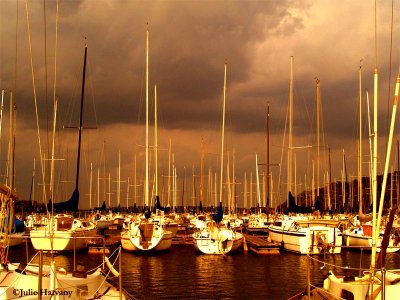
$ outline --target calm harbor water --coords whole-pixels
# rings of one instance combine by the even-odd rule
[[[306,273],[308,257],[289,253],[278,255],[263,256],[241,251],[233,255],[221,256],[203,255],[195,252],[193,245],[173,245],[169,251],[155,256],[139,256],[126,252],[122,252],[122,263],[123,287],[137,299],[287,299],[305,289],[307,281]],[[340,255],[318,256],[312,257],[324,261],[328,265],[348,266],[355,269],[353,274],[358,275],[357,268],[368,269],[369,265],[370,254],[355,251],[343,250]],[[87,271],[101,263],[101,255],[82,253],[76,256],[76,263],[85,264]],[[322,277],[319,271],[321,264],[311,259],[310,267],[312,284],[322,283]],[[73,255],[56,255],[57,266],[63,266],[68,270],[73,270]],[[12,249],[9,260],[13,262],[26,261],[25,246]],[[387,268],[400,268],[400,254],[394,253],[387,256]],[[342,275],[342,270],[334,269],[335,274]],[[33,255],[34,251],[29,247],[29,255]]]

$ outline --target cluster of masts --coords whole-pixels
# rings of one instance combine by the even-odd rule
[[[146,30],[146,139],[145,176],[144,180],[138,180],[136,173],[137,166],[135,153],[134,158],[134,178],[128,177],[125,182],[121,178],[121,155],[119,150],[117,172],[116,179],[112,180],[110,172],[106,172],[105,163],[100,177],[100,166],[97,170],[97,185],[93,183],[93,174],[96,169],[90,161],[89,185],[86,204],[80,206],[99,207],[103,201],[107,201],[109,207],[131,207],[135,205],[150,206],[155,197],[160,195],[164,205],[176,206],[198,206],[200,202],[205,206],[216,206],[223,201],[230,211],[241,207],[245,208],[254,207],[267,207],[278,208],[280,204],[288,200],[288,194],[293,192],[298,205],[312,205],[323,190],[325,210],[338,207],[337,192],[331,190],[332,186],[335,190],[338,184],[332,184],[331,170],[322,172],[321,161],[325,164],[328,159],[321,159],[321,150],[326,144],[320,134],[322,118],[320,80],[316,77],[316,89],[317,117],[316,134],[317,146],[306,146],[316,148],[315,160],[312,161],[312,176],[304,175],[304,185],[298,182],[297,176],[296,149],[305,147],[295,147],[293,143],[294,88],[293,79],[293,56],[290,62],[290,83],[288,113],[289,126],[287,152],[287,169],[286,184],[282,179],[283,154],[278,164],[270,163],[269,142],[269,104],[267,112],[267,151],[264,164],[259,163],[257,153],[255,160],[255,182],[253,182],[253,172],[244,172],[243,181],[238,180],[235,171],[235,156],[233,151],[232,162],[226,162],[226,176],[224,156],[226,154],[224,137],[225,121],[227,73],[227,63],[224,67],[224,77],[222,121],[220,168],[220,175],[209,167],[208,175],[204,176],[204,151],[203,140],[200,167],[200,175],[196,174],[192,166],[192,185],[186,177],[186,167],[180,177],[170,143],[168,158],[168,175],[163,175],[161,192],[159,191],[158,154],[159,149],[157,127],[157,86],[154,84],[154,146],[149,145],[149,34]],[[41,181],[36,179],[35,161],[32,179],[31,200],[46,203],[49,199],[65,198],[60,187],[59,195],[55,195],[54,156],[54,135],[51,158],[45,158],[40,144]],[[360,140],[358,144],[358,169],[357,173],[358,191],[354,192],[352,183],[348,184],[347,173],[343,149],[343,167],[341,173],[342,206],[345,206],[346,198],[351,199],[351,207],[355,206],[351,195],[357,195],[359,203],[363,199],[362,172],[362,99],[361,66],[360,68]],[[374,96],[374,111],[373,126],[369,126],[370,146],[370,160],[371,188],[376,187],[377,167],[377,155],[372,151],[377,145],[376,100],[377,96],[375,91]],[[77,170],[76,183],[75,189],[78,190],[80,159],[80,149],[82,130],[82,122],[87,46],[85,52],[82,87],[82,97],[80,115]],[[52,162],[46,176],[50,177],[50,191],[46,191],[44,161],[50,159]],[[279,168],[278,180],[274,180],[270,168],[276,164]],[[54,98],[54,127],[56,122],[57,102]],[[150,159],[154,159],[154,174],[150,174]],[[32,72],[35,101],[36,108],[36,96],[33,65]],[[124,183],[126,188],[125,198],[121,187]],[[259,165],[264,165],[263,172],[258,172]],[[238,193],[237,185],[243,186],[242,192]],[[207,178],[207,191],[205,192],[204,178]],[[112,191],[112,183],[116,183],[115,192]],[[377,83],[377,71],[373,81]],[[29,42],[30,41],[29,20],[28,21]],[[323,176],[323,188],[320,183]],[[369,110],[369,99],[367,95],[368,108]],[[36,189],[36,184],[42,186]],[[345,190],[349,184],[350,190]],[[305,197],[304,203],[300,200]],[[8,177],[14,179],[14,175]],[[165,177],[168,182],[164,183]],[[397,190],[398,181],[395,185]],[[372,137],[374,142],[372,147]]]
[[[155,144],[149,156],[148,165],[154,156],[155,174],[147,174],[149,182],[147,186],[143,184],[146,180],[139,180],[136,174],[137,164],[136,153],[134,157],[134,181],[129,176],[125,181],[121,181],[121,155],[119,150],[116,180],[112,180],[110,171],[106,177],[104,161],[103,176],[100,176],[100,168],[97,168],[97,185],[93,183],[93,163],[90,163],[89,193],[87,194],[89,202],[89,208],[99,207],[104,199],[110,207],[116,207],[151,206],[156,195],[160,197],[164,204],[173,207],[197,207],[201,202],[204,207],[217,207],[220,197],[224,199],[230,211],[240,208],[263,207],[277,208],[286,198],[286,194],[281,191],[277,192],[273,191],[274,182],[270,171],[269,152],[267,156],[267,162],[268,171],[259,173],[259,165],[257,155],[255,165],[256,177],[253,181],[253,173],[244,172],[244,182],[239,182],[235,173],[235,154],[233,150],[232,163],[230,163],[229,152],[226,167],[226,181],[221,180],[222,189],[218,195],[218,175],[209,168],[208,175],[204,175],[204,140],[201,144],[200,175],[196,174],[194,166],[192,168],[191,180],[186,174],[186,167],[180,183],[170,140],[168,155],[168,175],[162,175],[162,185],[159,193],[157,118],[157,91],[155,86],[154,100]],[[335,210],[348,208],[355,208],[365,193],[367,206],[372,203],[371,183],[367,187],[363,187],[362,167],[360,167],[357,176],[348,182],[345,155],[343,149],[343,166],[341,174],[343,180],[331,182],[330,170],[323,173],[323,188],[320,187],[320,148],[319,143],[320,113],[320,81],[316,78],[317,88],[316,96],[317,100],[317,165],[315,169],[313,160],[311,187],[307,187],[307,178],[305,174],[303,191],[300,192],[303,183],[297,183],[296,161],[295,148],[292,141],[292,122],[290,121],[289,132],[288,161],[288,192],[294,192],[297,205],[313,206],[317,197],[323,197],[325,210]],[[390,204],[397,203],[398,188],[398,177],[392,168],[390,184]],[[292,121],[293,101],[292,91],[293,79],[293,58],[291,58],[291,95],[289,99],[289,114]],[[243,191],[239,197],[237,191],[237,185],[243,185]],[[122,192],[121,185],[125,185],[126,193]],[[149,193],[147,202],[145,197],[147,189]],[[112,191],[111,186],[116,184],[116,188]],[[317,176],[316,184],[314,178],[314,172]],[[103,180],[103,193],[100,192]],[[269,121],[269,105],[268,114],[267,125]],[[293,164],[295,172],[290,169]],[[291,180],[294,172],[294,182]],[[361,81],[361,67],[360,69],[360,83]],[[392,191],[396,191],[394,198]],[[294,164],[292,160],[292,154],[294,158]],[[363,164],[359,159],[359,165]],[[207,184],[204,185],[205,177]],[[225,167],[221,165],[222,171]],[[106,152],[104,143],[104,153]]]

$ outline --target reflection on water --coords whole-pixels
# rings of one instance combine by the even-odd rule
[[[286,299],[300,292],[305,290],[307,281],[306,270],[308,260],[307,256],[286,253],[282,255],[258,256],[251,253],[238,253],[231,256],[203,255],[196,253],[192,245],[173,245],[169,252],[154,256],[138,256],[131,253],[123,252],[122,266],[123,284],[125,289],[138,299],[281,299]],[[360,256],[360,252],[343,250],[340,255],[318,256],[313,256],[310,263],[311,277],[311,284],[317,284],[322,282],[322,277],[319,270],[324,263],[337,274],[342,275],[342,270],[331,265],[346,266],[356,269],[353,274],[358,274],[358,268],[369,269],[370,253],[364,253]],[[100,255],[78,254],[76,258],[76,263],[85,263],[87,271],[102,263]],[[56,262],[58,267],[62,266],[71,272],[73,268],[73,255],[55,255]],[[390,252],[387,256],[387,268],[400,268],[400,254]],[[18,251],[11,251],[10,261],[18,262],[25,261],[25,249]],[[50,259],[44,255],[45,263]],[[30,248],[30,256],[35,252]],[[35,262],[39,262],[36,257]]]

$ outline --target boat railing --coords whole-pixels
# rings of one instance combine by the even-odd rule
[[[346,249],[350,250],[357,249],[361,251],[371,251],[372,247],[368,246],[353,246],[341,245],[342,249]],[[394,246],[389,245],[384,248],[391,249],[399,249],[400,251],[400,244],[398,245],[392,245]],[[376,247],[377,249],[381,249],[382,247],[378,245]]]
[[[76,251],[77,253],[76,244],[76,240],[79,239],[83,239],[87,240],[94,241],[98,244],[102,244],[102,251],[100,252],[103,256],[103,265],[105,262],[104,258],[106,255],[106,237],[101,235],[94,235],[92,236],[53,236],[50,238],[55,239],[73,239],[74,241],[74,246],[72,251],[73,253],[73,261],[74,271],[76,271]],[[25,241],[26,257],[26,261],[29,261],[29,248],[28,244],[31,239],[40,238],[42,239],[44,237],[34,237],[27,235],[26,235],[22,237]],[[51,253],[52,251],[50,249],[49,251],[45,250],[36,250],[38,251],[47,252]],[[58,251],[54,251],[53,252],[57,252]]]
[[[123,288],[122,283],[122,247],[120,246],[112,252],[109,257],[103,256],[103,260],[101,264],[92,269],[87,271],[83,270],[76,270],[75,261],[75,256],[74,259],[74,270],[72,274],[77,277],[84,276],[92,273],[101,267],[103,274],[106,278],[107,282],[118,288],[119,292],[119,299],[122,299],[122,295],[124,294],[126,299],[135,299],[127,290]],[[34,274],[37,274],[39,278],[38,283],[38,291],[42,290],[42,282],[41,278],[43,277],[43,250],[38,250],[31,258],[27,257],[26,263],[20,263],[16,270],[16,272],[23,274],[27,272]],[[33,266],[38,267],[38,271],[29,270],[28,266]],[[33,264],[33,260],[38,256],[39,264]],[[118,260],[118,271],[114,267]],[[105,273],[105,265],[107,265],[109,271]],[[100,236],[96,236],[96,238],[105,238]],[[24,237],[26,241],[30,238],[28,237]],[[110,262],[111,258],[113,258],[113,263]],[[39,300],[43,297],[39,296]],[[114,279],[117,278],[118,282]],[[115,276],[111,276],[112,273]]]
[[[307,254],[306,267],[307,284],[305,292],[301,292],[290,299],[296,299],[305,293],[309,300],[311,297],[311,289],[319,290],[326,294],[330,295],[335,299],[336,297],[328,292],[325,288],[322,288],[320,284],[315,285],[311,283],[311,266],[312,264],[314,269],[316,264],[324,280],[329,276],[334,274],[330,271],[340,269],[343,275],[337,277],[339,278],[343,278],[343,281],[348,282],[355,281],[355,277],[353,274],[358,272],[358,278],[367,277],[370,273],[370,268],[362,268],[362,251],[361,253],[358,267],[353,267],[348,265],[344,266],[336,265],[322,260],[317,257]],[[386,276],[387,272],[396,274],[397,278],[400,273],[400,269],[391,269],[390,272],[383,266],[375,270],[373,284],[377,284],[381,285],[384,290],[386,282],[388,278]],[[351,247],[354,248],[364,248],[362,247]],[[370,279],[367,280],[370,282]]]

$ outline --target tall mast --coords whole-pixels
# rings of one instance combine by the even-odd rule
[[[155,195],[158,196],[158,131],[157,112],[157,88],[155,84],[154,89],[154,102],[155,108],[154,106],[155,114],[155,121],[154,119],[155,127],[155,146],[154,144],[155,150]]]
[[[248,200],[247,193],[247,174],[245,171],[244,176],[244,191],[243,195],[244,199],[243,199],[244,204],[244,208],[247,209],[248,207],[247,198]]]
[[[269,110],[269,104],[268,102],[267,109],[267,122],[266,126],[267,132],[267,138],[266,145],[267,143],[266,160],[266,187],[267,201],[266,206],[269,207],[270,205],[270,196],[269,198],[270,190],[270,144],[269,137],[270,139],[269,124],[269,119],[270,115]]]
[[[342,206],[344,209],[346,197],[346,189],[345,172],[345,152],[343,148],[343,152],[342,169]]]
[[[93,165],[91,161],[90,165],[90,169],[89,186],[89,208],[91,209],[93,208],[92,203],[92,191],[93,175]]]
[[[9,133],[8,154],[8,167],[7,174],[9,178],[7,178],[7,183],[9,179],[9,182],[10,190],[13,191],[13,166],[13,158],[12,154],[13,148],[13,127],[14,123],[13,118],[14,117],[13,110],[13,95],[11,91],[10,93],[10,105],[9,109],[10,109],[9,114],[10,124],[9,129]]]
[[[200,169],[200,192],[199,190],[200,196],[200,200],[203,205],[204,205],[203,197],[204,181],[204,176],[203,172],[204,164],[204,140],[202,137],[201,142],[201,152]]]
[[[230,171],[230,156],[228,151],[227,156],[227,182],[226,184],[227,188],[227,192],[228,210],[229,215],[231,211],[231,188]]]
[[[195,178],[194,165],[192,165],[192,197],[193,207],[196,207],[196,185]]]
[[[374,120],[373,143],[373,148],[372,185],[372,193],[373,197],[372,210],[372,249],[371,258],[370,279],[372,283],[372,277],[374,274],[375,268],[376,246],[377,239],[375,238],[376,234],[376,227],[378,227],[376,221],[377,190],[377,158],[378,126],[377,122],[378,106],[378,80],[377,57],[377,25],[376,21],[377,13],[377,1],[375,0],[375,56],[374,79],[374,114],[373,116]]]
[[[223,180],[223,168],[224,160],[223,162],[224,154],[224,139],[225,123],[225,119],[226,99],[226,86],[227,68],[227,64],[225,61],[224,68],[224,78],[223,97],[223,107],[222,126],[221,146],[221,156],[220,175],[220,203],[222,202],[222,198]]]
[[[372,244],[372,249],[371,264],[375,264],[376,244],[377,240],[375,239],[377,223],[376,222],[376,216],[377,194],[377,164],[378,132],[378,116],[377,118],[378,112],[378,70],[375,64],[374,75],[374,109],[373,116],[374,120],[373,124],[374,128],[373,137],[373,155],[372,178],[372,189],[373,191],[372,196],[373,202],[372,206],[373,208],[372,212],[373,214],[372,218],[373,228],[372,237],[373,235]]]
[[[257,192],[257,200],[259,212],[258,210],[257,213],[260,213],[261,209],[261,203],[260,186],[259,180],[258,163],[258,158],[256,153],[256,176]]]
[[[394,99],[391,122],[390,127],[386,154],[386,158],[383,176],[379,206],[375,228],[376,235],[372,238],[376,240],[372,243],[377,247],[377,243],[380,227],[383,209],[385,198],[386,187],[390,161],[391,155],[392,144],[394,132],[394,127],[395,123],[399,92],[400,80],[400,71],[397,76]],[[371,261],[371,263],[375,263],[375,261]]]
[[[111,175],[109,171],[108,176],[108,203],[110,209],[111,206]]]
[[[130,179],[128,176],[127,181],[127,186],[126,201],[126,208],[128,211],[129,206],[129,202],[130,186]]]
[[[145,150],[146,156],[145,161],[146,159],[145,181],[145,205],[149,207],[149,167],[148,169],[149,163],[149,110],[149,89],[148,85],[149,75],[149,40],[149,32],[150,31],[146,30],[146,139]]]
[[[360,215],[362,212],[362,160],[362,66],[360,63],[359,72],[359,139],[358,148],[359,146],[358,153],[358,196]]]
[[[312,172],[311,189],[311,200],[312,204],[314,200],[315,203],[315,162],[316,161],[312,160]]]
[[[82,134],[83,114],[83,105],[84,99],[85,81],[86,65],[87,55],[87,46],[85,45],[84,59],[83,72],[82,82],[81,97],[80,118],[79,128],[78,149],[77,168],[76,175],[76,179],[75,190],[78,190],[79,177],[80,161],[81,144]]]
[[[181,198],[182,202],[182,212],[184,212],[184,202],[185,190],[186,174],[186,168],[184,165],[184,173],[182,183],[182,200]]]
[[[167,203],[170,204],[170,200],[171,186],[171,146],[171,138],[169,141],[168,159],[168,180],[167,199]]]
[[[2,90],[2,94],[0,110],[0,143],[2,139],[2,128],[3,112],[3,107],[5,92],[5,90]],[[0,144],[1,146],[1,142]],[[1,151],[1,147],[0,149]]]
[[[291,192],[292,188],[292,149],[293,145],[292,144],[293,122],[293,56],[291,56],[290,65],[290,81],[289,102],[289,132],[288,153],[288,184],[287,203],[287,207],[289,207],[289,201],[288,194]]]
[[[97,207],[100,207],[100,168],[97,168]]]
[[[50,195],[53,202],[54,200],[54,163],[55,143],[55,137],[56,123],[57,111],[58,103],[57,98],[54,103],[53,123],[52,138],[52,143],[51,158],[51,162],[50,167],[51,165],[50,174]],[[54,207],[52,204],[52,209],[53,211]]]
[[[249,207],[251,210],[251,208],[253,204],[253,176],[252,172],[250,172],[250,176],[249,193]]]
[[[232,202],[234,213],[236,213],[236,186],[235,169],[235,149],[233,149],[232,160]]]
[[[137,161],[136,152],[134,155],[134,204],[136,204],[137,194]]]
[[[103,202],[106,198],[106,180],[105,182],[106,178],[106,143],[104,139],[103,144],[103,155],[104,159],[103,164],[103,173],[102,177],[103,183],[103,194],[102,192]]]
[[[33,164],[33,170],[32,174],[31,187],[30,196],[29,200],[31,200],[31,204],[33,207],[35,196],[35,180],[36,164],[35,159],[34,157]]]
[[[118,164],[117,181],[117,203],[118,201],[117,207],[120,208],[121,194],[121,158],[120,149],[118,152]]]
[[[319,196],[320,173],[320,81],[317,77],[316,79],[316,91],[317,117],[317,196]]]

